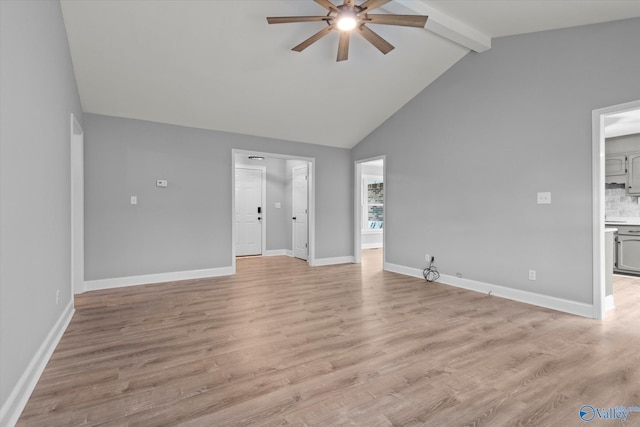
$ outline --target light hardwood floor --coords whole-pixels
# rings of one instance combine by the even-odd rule
[[[362,265],[343,265],[311,268],[301,261],[285,257],[238,259],[236,276],[92,292],[76,297],[76,312],[19,420],[19,426],[108,425],[164,426],[169,425],[204,426],[259,425],[327,426],[344,425],[368,426],[415,425],[444,426],[502,426],[507,425],[582,426],[578,408],[587,404],[599,407],[640,405],[640,280],[620,277],[615,282],[616,309],[601,322],[382,271],[379,250],[365,251]],[[640,425],[640,413],[630,414],[625,426]],[[623,425],[614,420],[589,425]]]

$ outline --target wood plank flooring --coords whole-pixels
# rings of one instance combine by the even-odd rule
[[[578,408],[587,404],[599,407],[640,405],[640,279],[617,277],[615,285],[616,309],[603,321],[596,321],[382,271],[379,249],[363,253],[363,264],[309,268],[303,261],[284,257],[238,259],[236,276],[150,285],[86,293],[76,298],[76,313],[47,366],[17,425],[22,426],[239,426],[244,425],[343,426],[513,426],[582,426]],[[640,425],[640,413],[631,414],[625,423],[606,421],[589,425]]]

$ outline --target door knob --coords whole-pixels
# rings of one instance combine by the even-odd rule
[[[291,219],[295,220],[298,218],[294,217]]]

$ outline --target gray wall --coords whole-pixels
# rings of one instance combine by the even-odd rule
[[[365,175],[376,175],[382,177],[384,172],[384,167],[382,166],[374,165],[367,163],[363,163],[361,167],[361,173]]]
[[[287,214],[286,197],[285,193],[287,185],[286,160],[282,159],[273,159],[267,158],[266,182],[266,201],[265,212],[267,215],[266,246],[266,250],[281,250],[286,249],[291,243],[287,244],[287,228],[290,224],[291,220]],[[280,203],[280,208],[275,208],[275,203]]]
[[[85,114],[85,272],[87,280],[231,266],[231,245],[232,149],[253,150],[277,154],[316,158],[316,258],[349,256],[353,253],[352,230],[352,193],[349,150],[241,135],[90,114]],[[170,185],[165,190],[155,187],[155,179],[167,179]],[[132,206],[129,201],[131,195],[138,196],[138,205]]]
[[[4,1],[0,2],[0,210],[0,364],[0,401],[2,406],[55,323],[71,300],[70,262],[70,112],[80,117],[81,109],[59,2],[49,1]],[[56,290],[60,290],[60,303],[56,305]]]
[[[495,39],[491,50],[481,54],[470,53],[352,150],[354,160],[386,154],[386,256],[388,262],[415,268],[423,268],[425,252],[434,255],[440,272],[489,283],[587,303],[592,302],[592,265],[591,112],[595,109],[640,99],[640,57],[637,53],[640,36],[640,19],[609,23]],[[536,205],[536,194],[540,191],[552,191],[552,205]],[[537,281],[528,281],[528,269],[537,269]]]

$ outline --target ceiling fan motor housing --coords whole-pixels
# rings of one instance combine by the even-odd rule
[[[337,24],[341,19],[350,18],[355,20],[357,25],[363,25],[366,18],[366,14],[363,16],[360,15],[363,9],[359,6],[355,5],[351,6],[341,5],[337,7],[338,11],[330,10],[327,15],[330,19],[326,19],[327,25],[332,25]]]

